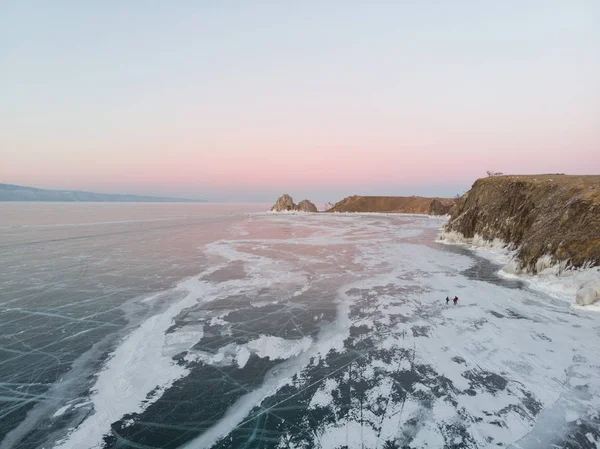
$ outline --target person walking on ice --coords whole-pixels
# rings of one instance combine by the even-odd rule
[[[458,297],[456,295],[453,300],[454,305],[456,305],[458,301]]]
[[[450,304],[449,303],[449,298],[447,295],[446,300],[446,305]]]

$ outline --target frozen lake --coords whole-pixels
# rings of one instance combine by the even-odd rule
[[[443,219],[408,215],[268,214],[266,205],[0,203],[0,448],[385,448],[600,448],[600,314],[571,307],[569,301],[550,297],[520,281],[496,276],[499,267],[461,247],[434,243]],[[445,297],[459,296],[458,305],[446,305]]]

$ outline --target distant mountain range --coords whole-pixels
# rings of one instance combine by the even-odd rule
[[[40,189],[31,187],[7,184],[0,183],[0,201],[32,201],[55,202],[205,202],[202,200],[197,200],[177,198],[146,196],[122,194],[105,194],[89,192],[68,190],[54,190]]]

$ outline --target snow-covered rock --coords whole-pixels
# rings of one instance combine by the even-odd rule
[[[576,300],[577,304],[582,305],[589,305],[595,302],[600,300],[600,279],[599,279],[583,285],[576,293]]]

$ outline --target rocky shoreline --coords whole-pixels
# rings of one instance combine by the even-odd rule
[[[586,272],[585,283],[580,284],[576,294],[576,302],[581,305],[588,305],[600,301],[600,176],[574,176],[558,174],[538,175],[491,176],[477,180],[469,191],[458,199],[415,197],[352,196],[342,199],[325,212],[398,213],[407,213],[450,216],[440,236],[440,240],[447,243],[459,243],[500,248],[511,251],[514,256],[510,272],[517,274],[532,274],[559,275],[579,270]],[[295,205],[291,196],[285,194],[277,200],[271,211],[276,212],[318,212],[316,206],[306,199]]]
[[[348,212],[371,213],[402,213],[436,215],[437,216],[448,215],[455,204],[457,200],[446,198],[431,198],[415,196],[407,197],[365,196],[352,195],[343,199],[324,212]],[[314,204],[308,200],[304,200],[297,204],[295,204],[292,197],[287,194],[283,194],[276,202],[271,209],[272,212],[319,212]]]
[[[583,269],[592,270],[600,265],[600,176],[534,175],[522,176],[494,176],[477,180],[469,191],[461,197],[451,212],[450,219],[439,239],[453,243],[457,242],[510,248],[515,254],[513,272],[518,273],[540,274],[552,272],[558,275],[567,270]],[[600,270],[597,278],[581,286],[577,293],[577,302],[584,306],[600,300]]]

